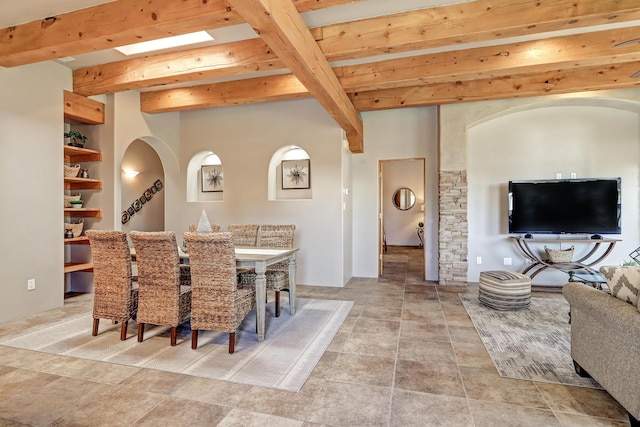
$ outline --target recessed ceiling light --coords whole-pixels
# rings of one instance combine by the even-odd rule
[[[126,55],[130,55],[164,49],[214,40],[212,36],[205,31],[198,32],[175,36],[154,40],[114,48]]]

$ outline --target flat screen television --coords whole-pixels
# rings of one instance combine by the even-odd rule
[[[509,233],[536,234],[591,234],[596,237],[601,234],[621,234],[621,178],[590,178],[584,179],[509,181]]]

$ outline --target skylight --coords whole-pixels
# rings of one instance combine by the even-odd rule
[[[154,40],[114,48],[126,55],[131,55],[164,49],[215,40],[206,30],[198,32],[175,36]]]

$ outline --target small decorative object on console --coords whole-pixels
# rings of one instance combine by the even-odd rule
[[[547,255],[549,261],[555,263],[568,263],[572,261],[574,249],[574,245],[570,248],[563,250],[554,250],[549,248],[545,246],[544,248]]]

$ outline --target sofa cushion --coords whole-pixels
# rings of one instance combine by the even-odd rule
[[[607,283],[612,295],[624,301],[637,307],[639,303],[640,285],[640,266],[604,266],[600,268],[600,272],[605,276]]]

